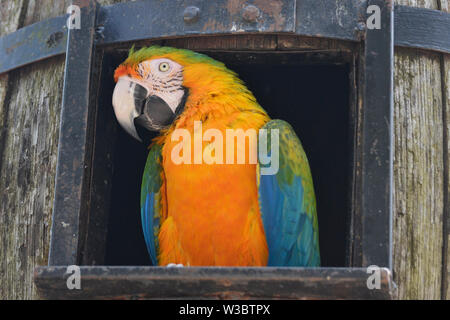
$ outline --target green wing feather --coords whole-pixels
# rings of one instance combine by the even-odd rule
[[[307,158],[300,141],[292,128],[287,122],[280,120],[271,120],[262,129],[267,129],[267,143],[269,154],[273,154],[271,147],[271,139],[273,139],[274,130],[278,130],[279,138],[279,171],[272,175],[262,175],[260,170],[271,165],[259,164],[259,201],[269,252],[268,266],[320,266],[320,261],[318,231],[318,223],[316,211],[316,203],[312,178]]]
[[[156,144],[150,149],[142,178],[141,197],[140,201],[141,207],[141,220],[145,241],[153,265],[158,265],[157,261],[157,257],[159,249],[158,241],[158,237],[160,225],[161,213],[161,197],[160,190],[163,182],[161,177],[162,169],[161,163],[162,159],[161,153],[162,147]]]

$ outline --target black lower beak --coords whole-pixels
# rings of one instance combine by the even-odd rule
[[[140,115],[134,119],[134,123],[139,135],[142,136],[139,132],[145,130],[153,132],[162,130],[170,126],[177,117],[184,109],[185,103],[188,96],[188,90],[184,87],[184,94],[183,98],[174,112],[172,110],[166,102],[161,98],[155,95],[150,96],[142,100],[142,94],[135,94],[135,103],[137,110]]]

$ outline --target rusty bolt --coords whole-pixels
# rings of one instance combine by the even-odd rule
[[[52,34],[48,37],[48,38],[46,42],[47,46],[50,48],[54,47],[62,40],[64,36],[63,32],[56,32]]]
[[[260,14],[260,11],[256,6],[252,5],[248,5],[243,9],[242,14],[242,16],[245,21],[254,23],[255,22],[256,22]]]
[[[183,14],[184,21],[187,23],[191,23],[197,21],[200,13],[200,9],[198,7],[192,6],[188,6],[190,7],[186,7]]]

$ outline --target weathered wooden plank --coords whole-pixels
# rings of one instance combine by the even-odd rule
[[[16,1],[12,2],[8,2],[0,6],[0,36],[8,34],[17,30],[23,23],[23,19],[24,5],[24,1]],[[8,74],[0,75],[0,168],[2,163],[5,138],[7,131],[7,114],[8,110],[7,101],[7,95],[9,78]],[[7,262],[5,259],[0,259],[0,299],[6,296],[6,287],[4,284],[6,278]],[[2,248],[6,240],[6,235],[2,230],[4,215],[2,211],[0,211],[0,248]]]
[[[440,0],[395,0],[395,4],[398,5],[403,5],[415,7],[419,7],[431,9],[439,9],[438,2]]]
[[[393,240],[394,244],[394,280],[399,286],[399,299],[441,299],[444,196],[444,154],[443,145],[444,125],[443,121],[440,56],[416,50],[397,49],[395,60],[395,115],[395,148],[394,169],[395,199]],[[418,6],[433,9],[440,9],[437,0],[398,0],[396,4]]]
[[[443,54],[441,60],[442,88],[444,115],[444,129],[446,134],[444,142],[444,146],[446,153],[444,153],[446,164],[445,168],[444,180],[447,184],[444,188],[446,204],[444,209],[443,234],[444,239],[443,250],[442,281],[442,299],[450,300],[450,245],[449,247],[450,239],[450,205],[449,201],[450,197],[450,170],[449,166],[450,162],[450,56]],[[439,5],[441,11],[450,12],[450,0],[439,0]]]
[[[49,0],[39,0],[37,1],[27,1],[28,3],[27,9],[25,17],[24,26],[53,17],[65,14],[68,8],[71,4],[71,0],[47,1]]]
[[[80,268],[80,280],[81,290],[68,290],[66,282],[68,276],[66,267],[41,267],[36,270],[35,280],[42,296],[51,299],[162,299],[166,298],[215,299],[391,299],[395,292],[391,272],[386,269],[380,269],[380,288],[375,290],[367,289],[367,270],[363,268],[290,268],[286,267],[278,268],[274,267],[262,268],[216,268],[204,267],[182,268],[148,267],[113,267],[101,266],[95,267],[85,266]]]
[[[446,12],[450,12],[450,1],[448,0],[440,0],[440,8],[441,10]]]
[[[333,39],[323,38],[308,37],[304,37],[288,35],[284,35],[280,34],[277,38],[277,49],[282,50],[340,50],[349,51],[355,48],[357,44],[353,42],[347,41],[341,41]]]
[[[450,173],[449,169],[450,159],[450,106],[450,56],[443,55],[441,64],[443,79],[443,98],[445,99],[443,102],[445,116],[444,120],[447,122],[445,124],[446,136],[447,150],[446,155],[447,159],[445,177],[447,184],[444,190],[446,193],[446,198],[447,202],[445,207],[444,224],[443,228],[444,232],[443,260],[442,281],[442,299],[450,300],[450,245],[449,247],[450,239],[450,207],[449,203],[450,195]]]
[[[3,3],[0,7],[0,37],[11,33],[15,31],[23,25],[23,18],[25,10],[25,6],[24,1],[8,1],[10,2]],[[5,116],[7,111],[5,107],[5,102],[7,91],[8,80],[9,78],[7,74],[3,74],[5,75],[0,75],[0,157],[1,155],[1,149],[3,138],[3,134],[5,131]]]
[[[424,299],[439,299],[441,282],[443,194],[443,131],[440,69],[439,56],[414,52],[407,50],[397,50],[395,61],[395,138],[394,181],[395,186],[394,237],[394,268],[395,280],[399,287],[399,298]]]
[[[3,132],[0,169],[0,236],[0,299],[26,299],[37,298],[33,281],[34,266],[47,264],[53,199],[60,111],[64,61],[63,56],[46,61],[22,68],[8,74],[8,90],[0,90],[6,99],[0,101],[0,118],[4,118]],[[64,14],[70,1],[59,1],[43,0],[41,1],[21,1],[7,2],[11,5],[16,4],[18,8],[6,7],[6,16],[17,17],[17,27],[22,27],[40,20]],[[13,31],[10,24],[7,31]]]
[[[15,31],[23,25],[23,19],[25,11],[24,8],[24,0],[20,1],[5,1],[1,3],[0,10],[0,36],[3,36],[7,34],[11,33]]]
[[[50,229],[50,224],[53,200],[54,174],[56,167],[56,156],[59,126],[59,112],[61,101],[61,97],[63,66],[63,59],[56,59],[21,69],[12,76],[8,118],[5,120],[8,124],[2,161],[0,188],[2,196],[0,207],[3,220],[0,227],[0,233],[5,236],[1,244],[0,261],[6,261],[6,276],[3,280],[5,298],[20,299],[33,297],[34,291],[32,274],[34,266],[47,263]]]
[[[163,41],[163,45],[170,46],[188,48],[192,50],[201,50],[206,48],[209,50],[219,50],[223,49],[230,50],[274,50],[277,46],[277,35],[230,35],[228,36],[209,36],[190,38],[168,39]]]
[[[100,5],[111,5],[113,4],[127,2],[131,0],[97,0],[97,3]]]

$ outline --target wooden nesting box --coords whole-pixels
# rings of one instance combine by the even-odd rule
[[[450,13],[448,0],[423,1],[355,0],[195,1],[72,1],[81,11],[63,15],[72,2],[42,0],[35,6],[24,0],[11,3],[1,8],[0,35],[0,295],[4,299],[67,298],[314,298],[449,299],[448,159],[450,54]],[[198,268],[170,269],[150,266],[140,228],[139,203],[140,181],[147,151],[119,128],[112,111],[113,72],[133,44],[137,47],[155,44],[189,49],[208,54],[238,73],[271,117],[289,121],[301,138],[310,162],[317,196],[322,267],[318,268]],[[80,265],[83,290],[68,290],[66,285],[68,265]],[[380,267],[381,288],[368,288],[371,264]],[[73,22],[80,16],[79,29]]]

